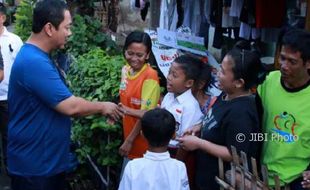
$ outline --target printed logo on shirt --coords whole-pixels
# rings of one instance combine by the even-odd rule
[[[215,127],[217,126],[217,121],[215,119],[213,113],[212,115],[213,109],[211,108],[206,115],[203,120],[203,124],[204,128],[205,128],[209,130],[210,130]]]
[[[178,109],[176,109],[176,112],[181,114],[182,112],[182,110]]]
[[[137,106],[141,105],[141,102],[143,102],[139,99],[133,97],[130,99],[130,103],[134,105],[139,105]]]
[[[120,86],[120,90],[125,90],[126,88],[126,81],[121,81]]]
[[[296,142],[296,141],[298,138],[296,134],[295,135],[295,130],[297,126],[296,120],[294,116],[291,114],[285,111],[275,116],[273,122],[274,120],[274,124],[275,128],[272,129],[272,139],[280,142],[291,143]]]
[[[149,99],[145,101],[142,101],[142,103],[145,103],[146,107],[149,107],[152,103],[153,102]]]

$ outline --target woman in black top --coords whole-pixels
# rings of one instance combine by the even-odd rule
[[[236,147],[237,151],[243,151],[247,154],[248,158],[253,157],[259,159],[259,141],[252,140],[252,136],[260,132],[260,124],[254,96],[250,90],[258,83],[258,76],[261,66],[259,56],[254,52],[235,47],[223,59],[219,73],[218,72],[219,87],[223,92],[217,99],[213,106],[208,112],[205,117],[202,125],[200,138],[196,136],[190,135],[185,136],[179,139],[181,147],[187,150],[197,150],[196,175],[196,185],[198,190],[215,190],[219,189],[219,185],[215,182],[215,176],[218,176],[218,157],[222,158],[225,162],[225,170],[229,169],[229,163],[232,159],[230,148],[232,146]]]

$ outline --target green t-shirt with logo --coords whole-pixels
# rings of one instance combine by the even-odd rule
[[[302,175],[302,172],[306,169],[310,162],[310,86],[296,92],[289,92],[285,90],[281,84],[280,79],[281,73],[278,71],[274,71],[269,74],[263,84],[258,87],[258,93],[262,101],[264,110],[263,121],[263,131],[267,137],[264,142],[262,153],[262,164],[267,166],[269,174],[269,184],[274,186],[274,181],[273,174],[278,174],[282,184],[291,182]]]

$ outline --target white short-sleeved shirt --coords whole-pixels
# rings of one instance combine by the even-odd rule
[[[20,49],[23,44],[22,40],[16,35],[8,31],[7,30],[5,26],[2,34],[0,34],[0,41],[1,51],[3,59],[3,63],[4,67],[3,66],[4,74],[4,78],[2,82],[0,84],[0,101],[3,100],[7,100],[7,96],[9,80],[11,71],[11,68],[16,56]]]
[[[182,136],[185,130],[193,126],[202,122],[203,117],[203,113],[202,113],[198,102],[194,97],[192,94],[191,89],[189,89],[180,95],[176,97],[175,97],[174,93],[167,93],[164,98],[162,102],[161,107],[164,108],[174,115],[174,119],[175,118],[177,123],[176,130],[176,136],[178,137]],[[170,141],[169,146],[174,144],[175,143],[171,142]]]
[[[135,159],[129,162],[126,167],[121,181],[119,186],[119,190],[140,190],[144,189],[151,190],[189,190],[189,186],[186,168],[184,163],[175,159],[171,158],[169,152],[158,153],[147,151],[142,158]]]

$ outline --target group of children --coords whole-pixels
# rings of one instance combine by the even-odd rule
[[[211,79],[211,66],[190,55],[181,55],[174,60],[169,70],[166,87],[168,92],[160,103],[159,92],[159,78],[152,74],[156,72],[147,62],[151,52],[151,40],[146,33],[135,31],[128,36],[125,43],[124,54],[128,64],[123,67],[120,92],[121,100],[119,108],[125,115],[123,121],[125,136],[124,142],[119,151],[124,157],[122,176],[119,189],[206,189],[215,190],[219,188],[214,179],[218,174],[218,156],[227,162],[224,168],[228,169],[228,162],[233,159],[229,148],[234,145],[238,151],[245,151],[249,157],[258,158],[259,146],[256,142],[245,141],[241,143],[235,136],[240,133],[244,134],[246,139],[250,139],[250,134],[259,132],[259,120],[254,97],[251,90],[259,82],[260,60],[256,52],[245,50],[240,45],[233,48],[224,58],[218,73],[219,87],[222,92],[218,97],[205,92]],[[138,148],[140,152],[134,156],[129,155]],[[195,149],[195,162],[192,162],[192,156]],[[127,120],[135,120],[129,126]],[[159,102],[162,108],[155,108]]]

